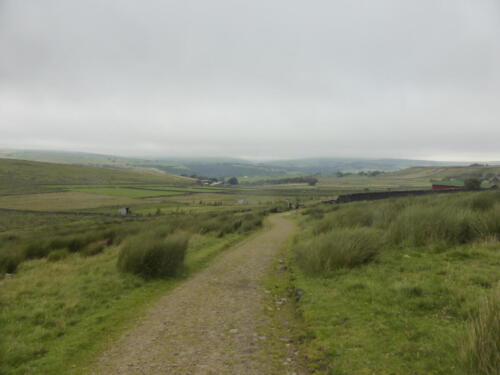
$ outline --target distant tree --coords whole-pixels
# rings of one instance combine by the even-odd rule
[[[227,182],[228,184],[233,185],[238,185],[239,183],[238,179],[236,177],[232,177],[228,179]]]
[[[314,186],[318,183],[318,179],[313,177],[308,177],[307,180],[308,185],[310,186]]]
[[[464,181],[464,186],[466,190],[479,190],[481,187],[481,181],[477,178],[469,178]]]

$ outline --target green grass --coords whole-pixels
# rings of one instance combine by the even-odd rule
[[[124,272],[128,272],[139,275],[149,279],[175,277],[182,270],[190,236],[186,233],[181,232],[165,234],[160,229],[160,232],[152,231],[142,232],[126,241],[122,247],[119,255],[117,264],[119,269]]]
[[[368,176],[350,175],[339,177],[335,175],[322,175],[318,176],[319,181],[318,188],[335,190],[339,193],[356,192],[364,191],[366,188],[370,191],[404,190],[426,189],[430,189],[433,181],[446,180],[441,182],[451,183],[449,179],[463,180],[470,177],[485,178],[500,174],[500,166],[495,166],[481,167],[483,166],[469,167],[442,166],[444,167],[413,167],[394,172],[388,172],[372,177]],[[454,182],[463,185],[463,182]],[[483,187],[487,187],[490,185],[484,184]]]
[[[497,289],[496,293],[481,300],[475,315],[471,318],[467,328],[467,333],[462,343],[462,359],[465,367],[469,374],[498,375],[500,368],[500,289]],[[479,279],[482,285],[486,285],[483,279]]]
[[[341,230],[334,231],[327,233],[321,234],[296,246],[297,261],[305,271],[311,274],[323,273],[347,267],[352,268],[371,261],[380,251],[383,245],[382,234],[379,230],[371,228],[348,228]]]
[[[356,203],[339,206],[319,206],[306,210],[301,220],[302,230],[292,246],[295,264],[292,285],[302,296],[298,307],[309,332],[303,346],[312,369],[318,374],[396,374],[400,375],[425,374],[484,374],[480,371],[471,372],[470,367],[461,360],[462,344],[472,317],[479,313],[477,308],[482,298],[497,293],[500,287],[500,241],[500,194],[496,192],[463,193],[447,196],[391,199],[386,201]],[[487,353],[485,342],[500,339],[498,329],[490,322],[487,328],[476,328],[477,345],[469,349],[469,364],[477,353]],[[359,252],[370,255],[352,263]],[[365,236],[364,231],[373,232],[374,237]],[[489,339],[483,332],[494,332]],[[493,314],[499,315],[498,304]]]
[[[59,260],[40,259],[22,263],[13,278],[0,281],[2,289],[0,319],[2,330],[0,345],[0,373],[9,375],[30,373],[47,374],[85,373],[84,368],[109,339],[123,330],[130,321],[144,311],[148,304],[177,284],[181,280],[202,267],[215,255],[245,236],[240,232],[221,237],[217,234],[194,235],[187,253],[184,271],[179,278],[166,280],[147,280],[140,277],[118,271],[116,265],[119,248],[115,246],[106,248],[102,253],[90,257],[79,254],[69,254]]]
[[[295,286],[304,292],[300,307],[310,335],[306,350],[310,357],[317,361],[311,364],[320,373],[343,374],[462,374],[459,362],[460,345],[463,336],[464,324],[477,302],[479,296],[489,293],[499,280],[498,264],[500,260],[498,244],[452,249],[444,253],[407,249],[403,252],[396,250],[384,252],[376,262],[358,269],[344,270],[329,278],[311,278],[298,271]]]
[[[51,191],[46,185],[85,184],[98,184],[96,185],[109,184],[175,184],[188,185],[194,183],[193,179],[157,172],[123,170],[106,168],[35,162],[11,159],[0,159],[0,194],[14,194],[40,192]]]
[[[98,188],[72,188],[69,190],[73,191],[84,192],[103,195],[107,195],[120,197],[139,198],[151,197],[166,196],[181,195],[185,193],[181,190],[177,191],[171,191],[153,190],[133,188],[121,187],[112,187],[102,188],[96,187]]]

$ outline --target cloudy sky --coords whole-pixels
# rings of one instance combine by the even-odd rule
[[[257,158],[279,158],[321,156],[425,158],[447,160],[500,160],[500,0],[491,0],[177,0],[0,0],[0,147],[69,150],[141,156],[230,156]]]

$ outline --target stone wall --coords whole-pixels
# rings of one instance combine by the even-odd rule
[[[419,190],[397,191],[373,192],[357,193],[340,195],[336,200],[326,201],[323,203],[344,203],[360,201],[365,201],[385,199],[397,197],[404,197],[426,195],[435,194],[454,193],[463,192],[463,190],[451,189],[447,190]]]

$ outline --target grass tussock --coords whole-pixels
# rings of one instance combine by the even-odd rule
[[[297,261],[302,268],[309,273],[322,273],[342,268],[352,268],[366,263],[373,259],[380,251],[383,245],[380,231],[372,228],[360,228],[348,228],[340,229],[318,235],[302,244],[296,249]]]
[[[136,274],[148,279],[173,277],[177,275],[183,266],[189,240],[189,236],[185,233],[175,233],[165,238],[157,237],[149,233],[144,233],[125,242],[122,247],[118,259],[118,267],[121,271]]]
[[[454,207],[448,208],[417,205],[404,208],[400,213],[395,220],[392,221],[387,230],[387,241],[389,245],[405,247],[412,246],[417,247],[438,244],[454,245],[468,243],[479,237],[480,233],[478,226],[478,217],[471,211]]]
[[[363,264],[372,259],[377,252],[373,248],[395,248],[418,247],[448,248],[452,246],[467,244],[492,238],[500,238],[500,193],[492,191],[448,196],[442,196],[396,199],[377,202],[361,202],[332,207],[328,209],[310,208],[303,214],[308,219],[305,223],[306,229],[296,241],[296,252],[299,264],[307,271],[314,271],[339,268],[343,261],[335,261],[342,253],[347,267]],[[362,249],[366,249],[366,253],[372,255],[364,257]],[[359,231],[360,238],[350,235]],[[347,255],[352,256],[352,263]],[[373,240],[373,246],[368,244]],[[377,236],[372,235],[376,230]]]
[[[462,345],[462,358],[465,371],[468,375],[498,375],[500,372],[500,288],[490,296],[483,298],[480,303],[476,312],[471,318],[467,328],[467,333]]]

